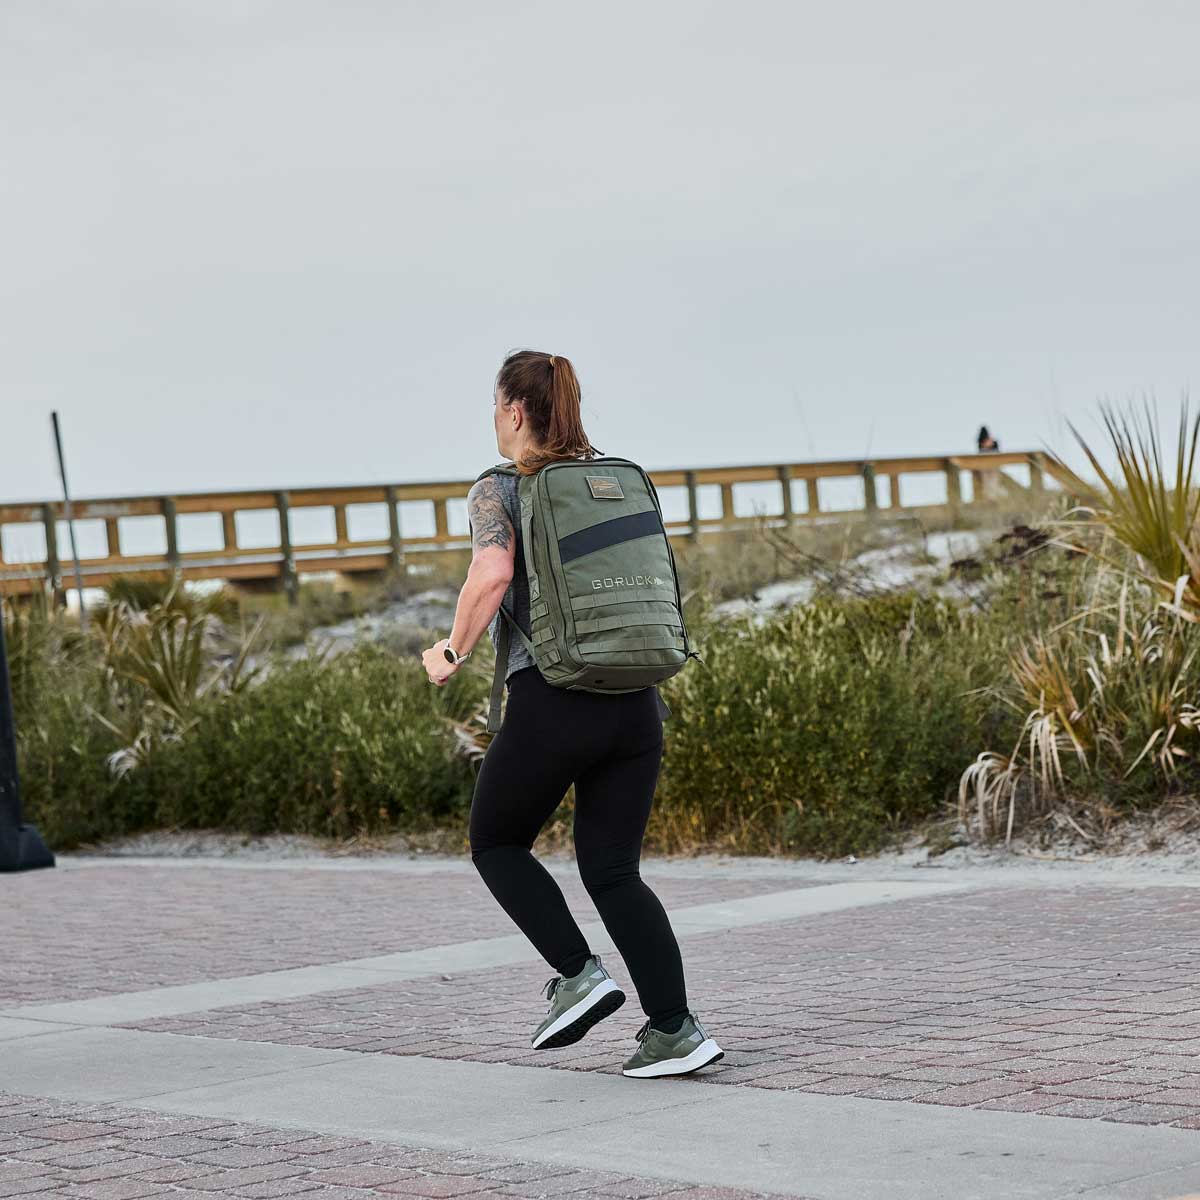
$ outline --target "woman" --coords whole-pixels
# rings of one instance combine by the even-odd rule
[[[627,1076],[646,1077],[685,1074],[722,1058],[723,1052],[689,1010],[679,947],[662,904],[639,875],[640,853],[664,747],[655,688],[608,694],[568,690],[547,683],[523,644],[514,638],[506,678],[508,700],[502,726],[491,741],[477,777],[470,816],[471,858],[490,891],[558,975],[545,986],[550,1008],[530,1039],[536,1049],[570,1045],[623,1004],[625,995],[589,947],[555,880],[530,852],[537,835],[573,782],[575,787],[574,844],[581,877],[629,971],[647,1019],[638,1034],[638,1048],[622,1069]],[[487,629],[496,643],[502,599],[524,632],[530,633],[528,587],[522,550],[515,477],[491,475],[475,483],[468,495],[474,553],[449,637],[424,652],[423,662],[431,682],[443,686]],[[494,422],[498,451],[527,476],[553,461],[596,456],[582,426],[579,382],[567,358],[521,350],[506,358],[496,380]]]

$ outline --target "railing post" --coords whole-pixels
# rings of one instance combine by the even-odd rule
[[[946,477],[947,503],[951,510],[956,512],[962,506],[962,498],[961,481],[959,468],[947,459],[944,468]]]
[[[437,542],[443,542],[449,540],[448,519],[445,497],[434,498],[435,522],[435,534]]]
[[[238,544],[236,526],[236,513],[232,509],[221,512],[224,549],[229,550],[238,550]]]
[[[46,546],[46,573],[51,589],[54,605],[65,605],[66,598],[61,579],[61,566],[58,553],[56,521],[51,503],[44,503],[42,507],[42,513]]]
[[[722,512],[721,516],[722,528],[728,528],[730,523],[735,519],[733,488],[733,483],[726,482],[721,484]]]
[[[787,527],[791,527],[794,521],[791,491],[791,470],[789,465],[782,465],[777,469],[781,485],[782,499],[781,515]]]
[[[899,487],[899,477],[893,473],[889,473],[884,476],[887,490],[887,507],[890,509],[897,509],[901,507]]]
[[[289,519],[290,509],[288,494],[282,491],[276,493],[276,499],[280,525],[281,571],[283,583],[289,604],[296,605],[299,599],[298,582],[290,536],[290,523]]]
[[[386,497],[388,508],[389,536],[390,548],[390,565],[392,569],[397,570],[402,569],[404,562],[404,555],[400,521],[399,517],[397,492],[395,486],[387,486],[386,491]]]
[[[115,517],[107,517],[105,523],[107,558],[119,558],[121,554],[120,545],[119,520]]]
[[[167,559],[173,576],[177,576],[180,570],[181,562],[178,545],[177,512],[175,500],[169,496],[160,501],[166,532]]]
[[[864,463],[862,469],[864,488],[865,509],[868,515],[876,514],[878,507],[878,500],[875,482],[876,478],[874,465],[870,463]]]
[[[1029,458],[1030,490],[1033,495],[1040,498],[1045,491],[1044,475],[1039,456],[1033,453]]]
[[[805,480],[806,487],[807,507],[808,514],[821,513],[820,499],[818,485],[818,479],[814,477],[810,477]]]
[[[689,537],[694,542],[698,542],[700,538],[700,525],[698,511],[698,502],[695,471],[685,471],[685,482],[687,491],[689,524],[690,528]]]

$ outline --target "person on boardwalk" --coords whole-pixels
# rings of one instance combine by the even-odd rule
[[[508,695],[503,722],[489,744],[476,780],[468,827],[472,861],[491,893],[557,974],[545,987],[549,1010],[530,1038],[534,1048],[549,1049],[573,1044],[623,1005],[626,996],[590,947],[554,878],[532,853],[533,842],[572,784],[575,790],[574,847],[580,876],[629,972],[646,1018],[623,1073],[637,1078],[684,1074],[719,1060],[724,1052],[689,1009],[680,949],[662,903],[640,875],[640,854],[663,754],[662,716],[655,687],[607,693],[551,685],[521,640],[513,644],[504,680]],[[499,639],[502,602],[526,636],[530,636],[530,604],[516,477],[492,473],[478,480],[468,494],[473,554],[449,636],[422,654],[430,682],[443,686],[487,629],[494,644]],[[494,424],[498,450],[525,476],[563,459],[592,459],[598,454],[583,430],[578,379],[568,359],[535,351],[517,351],[504,360],[494,388]]]

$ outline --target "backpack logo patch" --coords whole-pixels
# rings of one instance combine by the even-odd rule
[[[616,477],[606,476],[585,476],[586,480],[593,497],[598,499],[607,498],[620,499],[624,498],[619,481]]]
[[[645,586],[665,586],[665,581],[655,575],[646,575],[636,574],[623,577],[606,577],[602,579],[591,579],[592,590],[601,590],[607,588],[615,588]]]

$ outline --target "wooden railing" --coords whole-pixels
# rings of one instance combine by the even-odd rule
[[[76,522],[103,521],[107,552],[80,560],[84,586],[104,586],[119,576],[178,573],[187,579],[272,580],[295,596],[300,574],[320,572],[383,571],[401,566],[409,553],[468,548],[468,536],[450,533],[447,503],[464,500],[472,480],[264,491],[246,491],[74,500],[73,511]],[[766,515],[786,522],[951,509],[1011,493],[1033,497],[1043,489],[1044,474],[1057,475],[1052,459],[1037,451],[673,469],[650,472],[657,490],[684,489],[687,517],[665,522],[669,536],[699,539],[706,531],[726,531],[745,526]],[[62,593],[67,547],[60,527],[65,515],[62,501],[0,504],[0,593],[28,593],[49,587]],[[136,517],[156,517],[162,522],[165,552],[147,554],[122,551],[121,520]],[[192,513],[219,516],[223,544],[217,549],[191,550],[180,548],[179,519]],[[332,509],[335,540],[316,544],[294,544],[291,515],[294,509]],[[270,546],[240,547],[236,514],[271,509],[278,514],[278,543]],[[910,506],[900,504],[900,481],[903,476],[944,474],[946,497],[941,503]],[[780,484],[776,511],[740,517],[735,513],[734,487],[767,482]],[[18,528],[41,527],[45,556],[33,561],[4,561],[5,526],[14,536]],[[857,509],[831,511],[822,505],[821,480],[860,479],[863,484]],[[381,506],[387,516],[387,537],[351,539],[348,510],[358,506]],[[420,536],[407,535],[401,527],[401,504],[422,500],[432,504],[434,533]],[[701,517],[697,489],[715,485],[720,488],[721,510],[718,516]],[[969,473],[974,483],[970,500],[963,499],[962,473]],[[1001,470],[1013,466],[1029,473],[1025,484]],[[804,507],[796,506],[793,482],[803,482]]]

